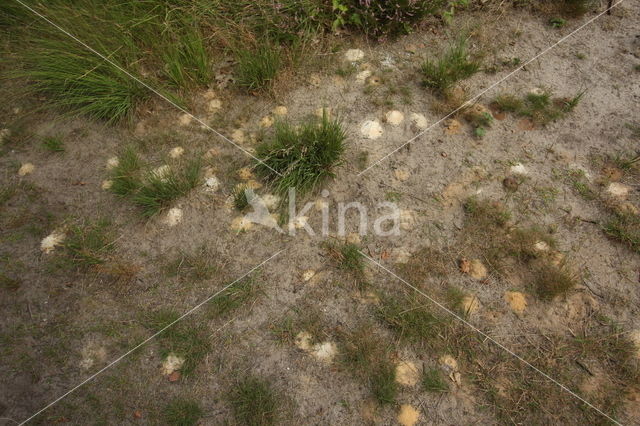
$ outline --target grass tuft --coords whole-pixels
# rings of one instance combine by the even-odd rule
[[[111,170],[110,177],[112,184],[110,190],[114,193],[122,197],[127,196],[135,192],[142,184],[139,174],[142,164],[141,160],[133,147],[128,146],[119,157],[118,165]]]
[[[340,164],[342,155],[345,149],[344,142],[346,135],[341,123],[337,120],[331,120],[325,113],[320,120],[314,119],[297,126],[293,126],[285,122],[277,123],[275,127],[275,132],[271,139],[258,146],[256,152],[258,158],[262,159],[263,163],[256,163],[256,172],[274,186],[276,191],[284,196],[290,188],[294,188],[300,196],[312,190],[325,179],[334,176],[333,169]]]
[[[49,151],[53,153],[61,153],[65,151],[64,144],[63,140],[58,136],[52,136],[43,139],[42,143],[43,147]]]
[[[577,277],[564,265],[558,266],[545,262],[537,266],[535,273],[534,284],[535,290],[539,298],[543,300],[552,300],[556,297],[567,294],[577,284]]]
[[[249,426],[266,426],[276,424],[278,403],[276,395],[268,381],[264,379],[250,376],[245,378],[237,384],[230,396],[230,400],[236,420],[241,424]]]
[[[278,48],[267,43],[254,50],[240,50],[236,53],[238,61],[237,70],[237,84],[246,90],[251,92],[269,89],[272,85],[281,65],[280,52]]]
[[[106,220],[99,220],[92,223],[86,223],[70,226],[65,240],[63,244],[65,251],[64,259],[77,267],[88,267],[102,264],[106,262],[108,254],[113,250],[113,239],[110,233],[110,223]]]
[[[604,232],[610,237],[626,245],[632,250],[637,253],[640,253],[640,217],[637,215],[630,212],[614,211],[613,215],[608,221],[604,223],[603,228]]]
[[[401,340],[411,343],[419,343],[433,339],[440,333],[442,327],[446,322],[429,311],[424,305],[419,303],[414,299],[407,297],[392,297],[390,296],[383,299],[378,309],[377,315]]]
[[[470,77],[479,70],[479,63],[469,59],[466,40],[461,39],[448,49],[442,57],[434,61],[428,60],[422,65],[421,72],[423,76],[423,84],[427,87],[442,90],[450,89],[457,81]]]
[[[208,312],[210,316],[217,317],[225,315],[237,309],[256,297],[256,296],[259,291],[260,284],[256,282],[252,277],[247,277],[225,290],[212,300],[208,308]]]
[[[249,201],[247,195],[247,187],[244,185],[239,185],[235,187],[232,195],[233,197],[233,205],[237,210],[242,211],[246,209],[249,205]]]
[[[440,369],[436,368],[423,370],[421,381],[422,389],[428,392],[447,392],[449,388],[446,382],[443,378]]]

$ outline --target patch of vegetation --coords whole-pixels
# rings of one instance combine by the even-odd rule
[[[368,383],[374,396],[379,403],[384,404],[393,403],[398,390],[395,380],[395,368],[390,358],[390,349],[387,343],[373,331],[371,327],[363,326],[352,332],[346,332],[340,337],[343,344],[343,351],[341,351],[341,362],[359,378]]]
[[[597,194],[592,190],[586,178],[585,171],[577,169],[572,169],[567,174],[567,179],[570,184],[576,192],[582,197],[587,200],[593,200],[597,198]]]
[[[196,401],[188,399],[175,399],[166,406],[163,411],[163,423],[172,426],[195,426],[203,415],[204,413],[200,406]]]
[[[42,144],[44,148],[53,153],[60,153],[65,152],[64,143],[61,137],[57,136],[53,136],[44,138]]]
[[[237,84],[241,87],[250,92],[268,89],[271,87],[281,65],[280,50],[275,46],[267,43],[254,50],[240,50],[236,53],[238,60],[237,71]]]
[[[165,330],[157,337],[160,347],[160,354],[163,359],[172,353],[179,357],[184,358],[184,363],[180,369],[182,376],[188,376],[192,374],[197,366],[211,350],[210,341],[204,327],[186,320],[182,320],[174,323],[181,316],[176,311],[164,309],[149,313],[142,319],[144,325],[149,328],[154,332],[159,332],[171,324],[173,324]]]
[[[247,195],[247,187],[244,185],[239,185],[234,188],[234,190],[232,194],[233,198],[233,204],[236,209],[240,211],[244,211],[249,205],[249,201]]]
[[[181,280],[200,281],[210,279],[218,269],[214,263],[211,253],[205,245],[192,253],[180,252],[176,258],[166,263],[163,267],[164,272],[170,276],[180,278]]]
[[[430,277],[441,277],[447,275],[450,271],[451,261],[443,251],[430,247],[426,247],[419,250],[404,264],[399,265],[400,274],[412,283],[418,283]]]
[[[128,146],[118,158],[118,165],[111,170],[109,176],[112,183],[110,190],[120,196],[128,198],[136,205],[141,208],[142,216],[150,217],[158,213],[169,205],[174,200],[184,196],[200,184],[200,174],[203,161],[198,157],[189,160],[178,169],[174,165],[170,166],[166,165],[154,170],[142,162],[134,148]]]
[[[434,61],[428,60],[422,65],[421,72],[423,76],[423,84],[427,87],[441,90],[445,90],[450,88],[458,81],[469,77],[476,73],[480,67],[479,63],[469,59],[466,40],[460,39],[451,47],[446,51],[442,57]]]
[[[557,266],[546,262],[540,264],[535,271],[534,286],[536,293],[541,300],[552,300],[556,297],[567,294],[577,284],[577,276],[564,265]]]
[[[501,204],[496,202],[494,203],[485,201],[481,201],[474,197],[470,197],[464,204],[464,209],[468,217],[474,220],[479,225],[505,227],[511,218],[511,213],[504,208]]]
[[[315,337],[320,336],[323,330],[323,322],[321,316],[318,311],[316,306],[312,303],[306,303],[301,306],[292,308],[292,312],[287,314],[275,323],[271,325],[271,331],[277,336],[280,341],[293,344],[298,333],[305,331]]]
[[[333,0],[333,11],[334,15],[333,28],[348,27],[354,27],[362,31],[369,36],[375,37],[394,36],[407,33],[424,18],[435,13],[448,2],[444,0],[420,0],[416,1],[396,0],[390,0],[382,2],[365,2],[357,0]]]
[[[442,373],[439,368],[424,369],[423,372],[421,382],[422,389],[428,392],[447,392],[449,388],[447,383],[443,377]]]
[[[603,225],[603,231],[610,237],[626,245],[632,250],[637,253],[640,253],[640,217],[632,212],[619,211],[621,210],[613,210],[613,214]]]
[[[427,309],[424,304],[427,300],[418,300],[414,297],[395,297],[389,296],[382,299],[381,303],[377,311],[378,318],[392,330],[403,341],[416,344],[430,341],[438,336],[441,332],[442,327],[446,325],[447,321],[437,316]]]
[[[104,219],[93,222],[86,222],[69,226],[66,237],[63,243],[64,250],[59,259],[64,263],[76,267],[85,268],[106,263],[110,255],[114,248],[113,242],[114,238],[111,232],[111,225],[109,221]]]
[[[225,290],[217,296],[211,300],[207,309],[210,316],[219,317],[227,314],[239,308],[255,298],[259,291],[260,284],[252,277],[246,277]]]
[[[325,112],[321,120],[316,119],[305,122],[298,126],[293,126],[285,122],[276,123],[273,137],[256,148],[256,155],[263,161],[256,164],[256,172],[272,185],[279,194],[284,195],[288,193],[289,188],[295,188],[299,197],[312,190],[325,179],[334,176],[333,169],[341,163],[341,158],[345,148],[344,142],[346,134],[339,120],[331,120]]]
[[[248,376],[238,383],[229,397],[236,420],[241,424],[251,426],[266,426],[276,424],[277,418],[278,400],[276,395],[269,382],[264,379],[258,377]]]
[[[553,98],[552,92],[548,90],[540,90],[529,92],[522,100],[510,94],[503,94],[499,96],[494,100],[494,104],[504,112],[512,112],[518,116],[530,118],[535,123],[543,125],[563,117],[572,112],[582,99],[586,91],[584,90],[569,98]]]

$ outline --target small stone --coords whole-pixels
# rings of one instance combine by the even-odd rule
[[[616,182],[611,182],[607,188],[607,192],[611,195],[615,197],[622,198],[626,198],[628,195],[631,189],[631,187],[627,186],[627,185]]]
[[[539,241],[534,244],[534,250],[538,251],[539,252],[548,252],[550,249],[549,245],[545,242],[543,241]]]
[[[410,116],[410,121],[412,125],[413,126],[418,130],[423,130],[427,128],[428,126],[428,122],[425,116],[421,114],[417,113],[412,113]]]
[[[317,271],[313,270],[310,269],[303,272],[302,277],[303,281],[307,282],[309,281],[315,276],[316,272]]]
[[[356,75],[356,82],[360,84],[364,84],[368,78],[372,75],[372,72],[369,70],[363,70]]]
[[[400,124],[404,121],[404,114],[401,112],[396,110],[392,110],[392,111],[387,112],[385,116],[387,123],[392,124],[390,125],[396,126]]]
[[[260,121],[260,126],[264,128],[268,128],[272,126],[274,122],[274,118],[270,116],[264,116]]]
[[[360,129],[361,134],[366,138],[374,140],[382,136],[383,130],[380,124],[377,120],[368,120],[363,123]]]
[[[396,366],[396,379],[395,377],[396,382],[404,386],[412,387],[417,384],[420,376],[418,369],[414,363],[410,361],[400,361]]]
[[[409,179],[410,175],[409,171],[403,168],[399,168],[394,170],[394,175],[396,179],[402,182],[403,182]]]
[[[345,57],[348,61],[353,62],[359,61],[363,59],[364,57],[364,53],[362,50],[358,49],[350,49],[345,52]]]
[[[440,357],[439,362],[444,370],[448,373],[450,373],[458,371],[458,364],[455,358],[448,354],[447,354]]]
[[[513,312],[519,315],[523,314],[527,307],[527,301],[525,296],[523,293],[517,292],[507,291],[504,295],[504,299],[508,304]]]
[[[171,168],[167,165],[163,165],[154,169],[151,173],[154,178],[158,179],[165,180],[167,177],[171,172]]]
[[[178,146],[179,147],[175,147],[170,151],[169,156],[174,159],[175,159],[183,155],[184,151],[184,150],[182,147]]]
[[[337,345],[332,342],[322,342],[314,346],[311,352],[312,356],[313,356],[320,361],[326,363],[331,363],[333,359],[337,353]]]
[[[455,135],[460,133],[461,131],[461,124],[458,120],[454,119],[447,119],[444,123],[444,133],[447,135]]]
[[[109,170],[113,169],[119,165],[119,159],[116,157],[112,157],[107,160],[106,168]]]
[[[397,418],[398,423],[403,426],[412,426],[416,425],[419,419],[420,415],[419,411],[410,405],[406,404],[402,404],[400,408]]]
[[[181,209],[177,208],[171,208],[168,212],[166,216],[165,221],[166,224],[171,227],[175,226],[181,222],[182,221],[183,213]]]
[[[297,216],[297,217],[290,221],[288,225],[289,225],[289,229],[299,229],[303,228],[307,225],[308,221],[308,217],[306,216]]]
[[[271,194],[267,194],[261,197],[264,204],[267,208],[271,210],[276,208],[279,204],[281,199],[279,196]]]
[[[64,240],[66,238],[66,234],[62,231],[55,230],[41,241],[41,249],[45,254],[49,254],[54,250],[56,246],[60,245]]]
[[[34,171],[35,167],[32,163],[23,163],[18,171],[18,175],[20,176],[24,176],[30,174]]]
[[[532,88],[529,92],[530,95],[537,96],[541,96],[545,94],[545,90],[539,87],[535,87],[537,88]]]
[[[288,111],[287,107],[283,106],[276,106],[273,110],[273,114],[277,116],[283,116],[287,115]]]
[[[112,188],[113,182],[112,180],[104,180],[101,185],[101,189],[106,190],[108,190]]]
[[[518,163],[510,167],[510,171],[512,174],[523,175],[527,175],[528,171],[525,166],[520,163]]]
[[[350,233],[349,233],[346,238],[346,242],[349,244],[360,245],[361,243],[361,238],[359,234],[357,233],[352,233],[354,232]]]

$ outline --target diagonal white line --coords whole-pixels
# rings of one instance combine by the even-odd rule
[[[26,419],[19,423],[21,425],[25,424],[75,391],[102,373],[115,365],[123,359],[158,336],[181,320],[190,315],[202,306],[253,272],[258,269],[287,249],[282,249],[251,269],[247,272],[232,282],[190,309],[178,318],[161,329],[101,369],[71,389],[54,400]]]
[[[54,27],[111,65],[170,104],[180,111],[186,114],[216,135],[268,168],[276,174],[282,177],[282,174],[275,170],[258,158],[210,126],[201,119],[197,117],[184,108],[180,106],[159,91],[143,81],[104,55],[97,51],[87,44],[36,10],[26,4],[21,0],[15,0],[16,2]]]
[[[385,155],[357,174],[357,176],[360,176],[372,168],[385,160],[406,146],[425,134],[430,130],[462,109],[465,108],[473,103],[486,93],[502,83],[517,73],[529,64],[538,59],[595,21],[605,14],[625,1],[621,0],[606,10],[600,13],[573,31],[531,58],[514,70],[502,78],[492,84],[487,88],[479,93],[451,112],[432,124],[421,132],[408,140],[404,143]]]
[[[620,423],[580,396],[564,385],[553,378],[524,359],[485,333],[459,315],[408,282],[383,265],[359,250],[361,255],[394,277],[419,294],[423,296],[438,307],[454,317],[461,322],[488,340],[514,357],[564,390],[612,422],[621,426]]]

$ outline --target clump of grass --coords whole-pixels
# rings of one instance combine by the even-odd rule
[[[334,176],[333,169],[341,163],[341,158],[345,148],[344,143],[346,134],[339,120],[331,120],[325,112],[321,120],[314,119],[303,123],[299,126],[293,126],[285,122],[276,123],[274,133],[271,139],[258,146],[256,150],[257,157],[263,161],[256,164],[256,172],[275,187],[276,191],[282,195],[286,194],[290,188],[295,188],[298,195],[303,195],[313,189],[325,179]]]
[[[447,392],[449,388],[446,382],[442,376],[442,372],[438,368],[424,369],[423,372],[421,382],[422,389],[428,392]]]
[[[110,190],[114,193],[120,196],[128,196],[136,192],[142,184],[139,172],[142,166],[142,162],[134,148],[129,145],[122,153],[119,157],[119,161],[117,166],[111,170],[110,177],[112,184]]]
[[[436,337],[440,333],[442,326],[446,324],[444,320],[435,315],[422,304],[414,298],[408,297],[393,297],[389,296],[382,300],[377,312],[377,316],[403,341],[416,344],[428,341]]]
[[[185,195],[199,184],[200,173],[202,162],[197,158],[190,161],[184,168],[179,171],[171,169],[166,173],[161,174],[152,172],[148,173],[146,178],[132,197],[132,202],[142,208],[143,216],[150,217],[158,213],[172,201]]]
[[[538,297],[543,300],[551,300],[559,296],[567,294],[576,285],[577,279],[574,273],[569,270],[567,266],[563,265],[556,266],[548,262],[543,262],[537,266],[534,275],[534,280],[533,284]]]
[[[69,227],[66,238],[63,243],[64,251],[64,259],[72,265],[79,267],[88,267],[102,264],[106,262],[110,252],[113,250],[113,238],[110,231],[110,222],[104,219],[93,222],[76,224]]]
[[[613,214],[603,225],[603,231],[611,238],[621,242],[626,245],[632,250],[637,253],[640,253],[640,218],[639,216],[630,212],[616,211],[614,210]]]
[[[341,362],[362,380],[368,383],[375,398],[382,404],[393,403],[398,390],[395,380],[395,369],[390,357],[390,349],[383,339],[372,332],[371,327],[362,326],[354,331],[345,333],[341,337],[344,349],[341,353]]]
[[[422,65],[421,72],[423,76],[423,84],[427,87],[441,90],[445,90],[451,87],[458,81],[469,77],[476,73],[479,69],[479,63],[469,59],[466,40],[461,39],[448,49],[442,57],[434,61],[428,60]]]
[[[306,303],[301,306],[297,306],[293,308],[291,313],[286,315],[271,326],[271,330],[277,337],[281,341],[286,343],[293,344],[297,335],[302,331],[306,331],[313,336],[321,336],[323,329],[323,323],[322,318],[316,307],[311,303]]]
[[[236,420],[241,424],[251,426],[266,426],[276,424],[277,418],[278,399],[269,382],[264,379],[257,377],[249,376],[240,381],[232,392],[229,397],[230,401]]]
[[[239,185],[234,188],[234,190],[232,194],[234,207],[238,210],[241,211],[245,210],[249,205],[249,201],[247,195],[247,187],[244,185]]]
[[[208,310],[209,315],[215,317],[223,316],[235,310],[249,302],[250,300],[254,299],[259,291],[260,284],[252,277],[246,277],[232,286],[226,289],[212,300],[209,305]]]
[[[272,85],[281,65],[280,50],[275,46],[267,43],[254,50],[238,50],[236,54],[238,59],[237,72],[237,84],[241,87],[250,92],[264,90],[270,88]]]
[[[571,17],[578,17],[583,15],[593,9],[597,2],[594,0],[564,0],[557,3],[563,13]]]
[[[53,153],[61,153],[65,151],[63,139],[58,136],[51,136],[43,139],[42,143],[43,147],[49,151]]]
[[[511,213],[507,210],[499,203],[485,201],[481,201],[474,197],[470,197],[464,204],[465,213],[477,223],[481,222],[486,225],[502,227],[506,226],[511,218]]]
[[[160,355],[164,358],[172,353],[185,359],[185,361],[180,370],[183,376],[187,376],[193,373],[198,364],[211,351],[210,342],[203,327],[183,320],[176,323],[162,332],[158,337],[158,341],[160,346]],[[155,333],[177,320],[181,316],[173,310],[159,310],[148,314],[143,320],[143,323]]]
[[[593,200],[597,198],[597,194],[590,187],[584,171],[579,169],[570,170],[567,174],[567,179],[570,184],[576,192],[586,200]]]
[[[510,94],[501,94],[495,99],[495,103],[502,111],[507,112],[518,112],[523,108],[524,104],[522,99]]]
[[[426,247],[419,250],[404,264],[398,265],[401,274],[410,282],[415,283],[420,282],[429,277],[441,277],[447,275],[450,271],[451,262],[444,252],[431,247]]]
[[[196,425],[204,413],[199,404],[193,400],[180,398],[182,399],[175,399],[166,406],[163,411],[163,423],[173,426],[192,426]]]
[[[181,31],[184,33],[177,37],[177,40],[166,48],[163,57],[165,64],[165,73],[170,83],[177,88],[186,88],[194,86],[205,86],[210,82],[212,73],[212,66],[210,57],[204,44],[204,39],[199,30],[191,25],[187,25]]]

